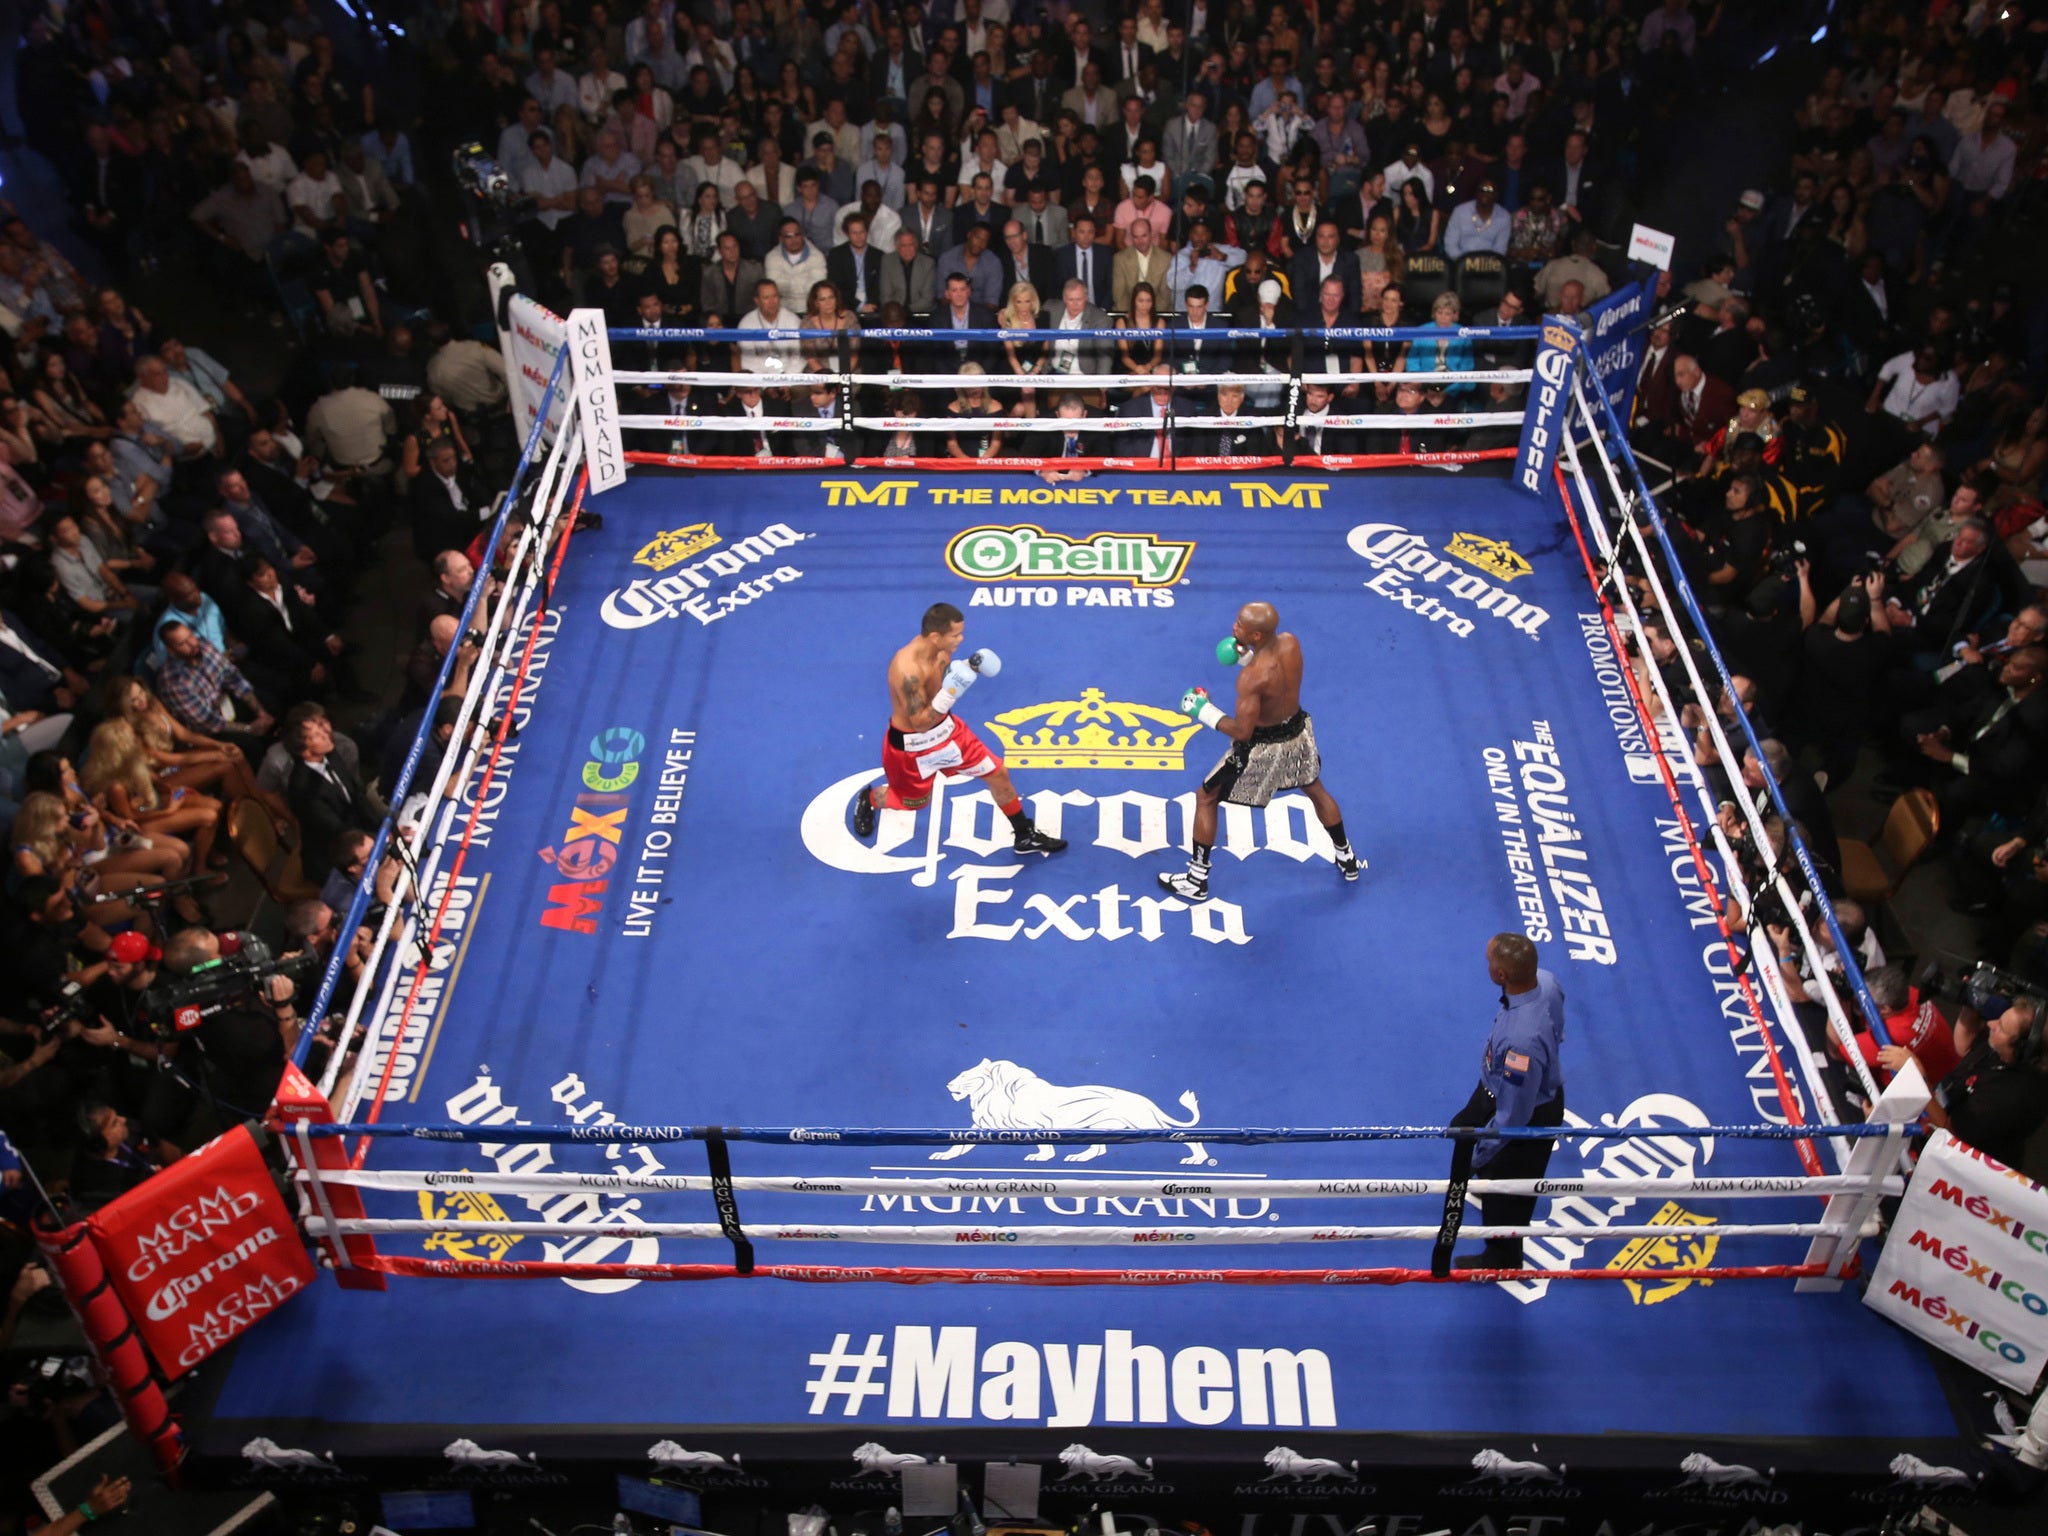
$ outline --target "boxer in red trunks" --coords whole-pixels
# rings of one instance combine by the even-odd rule
[[[929,802],[936,777],[985,778],[997,806],[1012,824],[1016,853],[1048,855],[1064,850],[1068,843],[1037,830],[1024,808],[1001,761],[953,711],[961,695],[980,678],[996,676],[1002,663],[993,651],[983,648],[964,659],[954,659],[964,637],[964,615],[953,604],[936,603],[925,612],[920,634],[894,654],[888,670],[892,722],[882,754],[886,785],[865,788],[854,803],[853,826],[857,837],[872,836],[880,808],[915,810]]]

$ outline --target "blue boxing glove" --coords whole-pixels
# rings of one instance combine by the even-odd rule
[[[1181,712],[1198,721],[1205,727],[1214,728],[1226,717],[1226,713],[1211,701],[1204,687],[1197,686],[1191,688],[1184,693],[1179,706]]]
[[[968,659],[968,663],[979,675],[992,678],[999,675],[1002,666],[999,656],[991,649],[984,647],[973,652]]]
[[[969,660],[954,659],[946,668],[941,688],[932,698],[931,707],[941,715],[949,714],[960,698],[973,684],[979,675]]]

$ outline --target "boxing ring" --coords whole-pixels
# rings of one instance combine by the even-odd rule
[[[1767,947],[1749,962],[1722,908],[1752,902],[1666,698],[1640,692],[1618,648],[1640,619],[1611,562],[1637,567],[1661,535],[1597,375],[1570,379],[1564,441],[1534,498],[1482,460],[1371,455],[1234,463],[1092,459],[1089,479],[1049,484],[1027,466],[645,454],[613,489],[588,491],[588,389],[560,367],[494,559],[504,575],[456,742],[387,842],[409,869],[338,1031],[361,1042],[290,1079],[279,1106],[306,1229],[332,1274],[241,1342],[205,1380],[193,1445],[227,1469],[253,1434],[353,1461],[419,1459],[460,1475],[459,1438],[535,1467],[650,1464],[716,1494],[766,1483],[886,1497],[902,1459],[1060,1461],[1046,1498],[1156,1498],[1201,1486],[1306,1507],[1504,1459],[1503,1490],[1630,1468],[1677,1503],[1784,1502],[1805,1486],[1888,1485],[1895,1456],[1955,1461],[1958,1428],[1920,1346],[1857,1303],[1858,1250],[1926,1093],[1912,1072],[1872,1100],[1871,1125],[1837,1125]],[[1449,1270],[1452,1188],[1450,1132],[1496,1003],[1482,949],[1498,930],[1527,932],[1568,995],[1567,1118],[1516,1273]],[[1212,647],[1248,599],[1273,601],[1307,658],[1303,696],[1365,877],[1346,886],[1304,797],[1225,811],[1208,902],[1166,898],[1153,874],[1180,868],[1197,784],[1222,744],[1170,706],[1190,684],[1229,688]],[[1022,863],[987,792],[962,781],[856,839],[851,800],[879,776],[887,659],[939,599],[1006,662],[960,704],[1066,853]],[[1769,877],[1796,899],[1803,848]],[[649,382],[604,360],[614,392]]]

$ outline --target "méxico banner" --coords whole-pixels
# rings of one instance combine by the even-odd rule
[[[312,1282],[315,1271],[250,1130],[245,1126],[229,1131],[90,1216],[86,1224],[117,1293],[152,1356],[169,1378],[178,1378]]]
[[[1586,355],[1589,365],[1607,390],[1619,420],[1626,426],[1631,416],[1633,397],[1640,369],[1653,302],[1654,274],[1650,282],[1637,281],[1627,284],[1584,312],[1587,329]]]
[[[2048,1355],[2048,1189],[1943,1132],[1938,1131],[1922,1156],[1886,1240],[1882,1255],[1864,1298],[1869,1307],[2001,1383],[2022,1391],[2031,1390]]]
[[[493,307],[500,320],[499,339],[515,412],[515,426],[522,444],[530,431],[567,333],[564,319],[517,291],[517,280],[510,268],[499,262],[489,270]],[[569,382],[566,376],[550,407],[546,435],[551,442],[558,433],[566,406]]]

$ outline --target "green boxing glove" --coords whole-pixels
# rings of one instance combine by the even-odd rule
[[[1225,713],[1210,700],[1205,688],[1196,685],[1184,693],[1179,706],[1181,713],[1199,721],[1205,727],[1213,728],[1226,717]]]
[[[1242,666],[1251,653],[1248,649],[1243,648],[1234,636],[1227,636],[1216,643],[1215,655],[1218,662],[1227,666]]]

